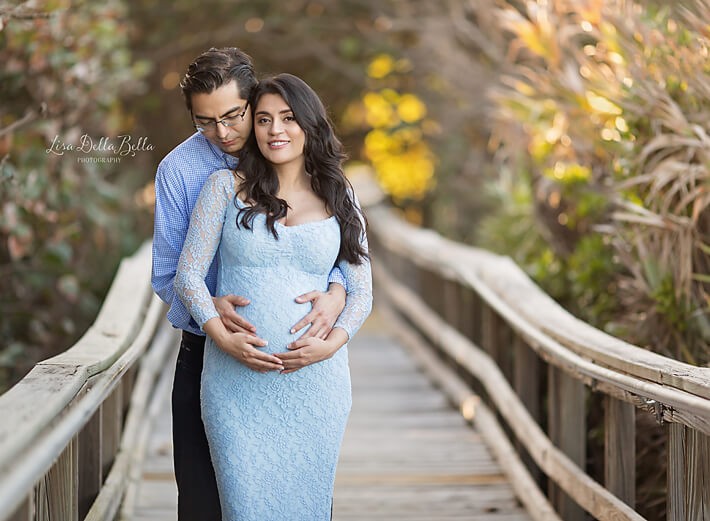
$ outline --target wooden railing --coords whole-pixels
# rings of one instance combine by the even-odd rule
[[[131,480],[132,463],[141,453],[139,449],[145,442],[151,411],[148,399],[169,389],[171,372],[162,370],[177,344],[176,335],[163,319],[165,307],[153,294],[150,284],[150,245],[146,244],[133,256],[123,260],[95,323],[77,343],[62,354],[37,364],[26,377],[0,397],[0,520],[24,521],[35,520],[114,520]]]
[[[375,304],[398,328],[401,337],[466,416],[477,424],[512,479],[517,494],[535,519],[560,519],[571,521],[586,519],[585,511],[600,520],[643,520],[635,510],[636,414],[650,414],[668,430],[667,512],[669,521],[708,520],[710,511],[710,369],[692,366],[657,355],[609,336],[570,315],[530,281],[511,259],[449,241],[433,232],[410,226],[385,207],[375,204],[367,209],[375,282]],[[584,472],[587,436],[587,399],[591,393],[604,401],[605,468],[603,486]],[[546,494],[538,487],[542,474],[548,477]]]
[[[690,366],[622,342],[574,318],[536,287],[510,259],[448,241],[435,233],[408,225],[388,209],[374,203],[368,209],[377,305],[421,363],[486,438],[520,498],[534,519],[574,521],[585,519],[585,510],[600,520],[644,520],[635,510],[635,414],[649,414],[668,429],[668,521],[710,520],[710,369]],[[41,363],[0,399],[0,520],[113,520],[130,511],[132,472],[145,444],[155,407],[169,391],[172,372],[163,370],[177,343],[176,333],[162,319],[165,309],[150,288],[150,252],[147,244],[135,256],[124,260],[95,323],[72,349]],[[590,393],[604,397],[605,468],[603,486],[584,472],[586,449],[586,401]],[[547,491],[540,490],[543,475],[547,477]]]

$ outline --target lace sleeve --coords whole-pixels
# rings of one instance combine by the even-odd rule
[[[346,305],[333,327],[339,327],[345,330],[350,340],[370,314],[372,307],[372,277],[369,257],[360,264],[354,264],[341,260],[337,265],[344,277],[347,287]],[[364,228],[361,243],[368,253],[368,243]],[[355,198],[356,205],[359,209],[359,204]]]
[[[192,214],[188,231],[178,263],[174,286],[177,294],[200,327],[209,320],[219,316],[215,308],[205,280],[207,274],[220,242],[227,206],[233,198],[233,177],[231,171],[223,170],[212,174],[207,180],[200,193]]]

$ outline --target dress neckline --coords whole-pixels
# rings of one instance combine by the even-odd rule
[[[288,229],[291,228],[296,228],[309,225],[314,225],[328,222],[337,217],[334,214],[326,218],[314,220],[296,224],[292,225],[286,225],[278,221],[274,222],[277,226]],[[249,206],[235,194],[234,197],[235,200],[241,208],[246,208]]]

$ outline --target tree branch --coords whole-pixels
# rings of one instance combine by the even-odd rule
[[[27,126],[38,118],[40,114],[45,112],[45,104],[43,103],[39,113],[32,109],[28,109],[25,114],[21,119],[15,121],[6,127],[0,129],[0,138],[15,131],[22,127]]]

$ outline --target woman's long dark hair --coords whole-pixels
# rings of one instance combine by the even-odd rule
[[[296,121],[305,133],[305,168],[311,177],[311,188],[324,201],[329,212],[336,217],[340,225],[341,243],[338,258],[354,264],[360,264],[368,255],[361,242],[365,232],[366,219],[355,203],[352,186],[344,174],[342,166],[346,157],[341,143],[336,136],[323,104],[315,92],[301,78],[285,73],[261,81],[252,92],[249,103],[253,115],[261,97],[266,94],[275,94],[281,96],[293,113]],[[260,213],[266,214],[266,223],[274,237],[278,239],[275,223],[286,215],[288,206],[286,201],[277,197],[280,182],[272,164],[260,153],[253,131],[240,154],[239,169],[243,176],[238,193],[243,194],[244,198],[253,204],[249,207],[241,209],[237,217],[237,225],[250,229],[255,216]]]

